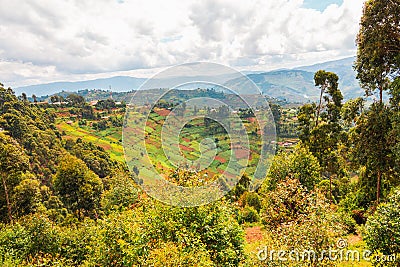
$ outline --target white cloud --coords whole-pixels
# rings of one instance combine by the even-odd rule
[[[99,0],[84,0],[56,1],[52,0],[12,1],[0,0],[0,9],[3,13],[0,17],[0,79],[7,85],[16,86],[61,80],[74,80],[89,77],[104,77],[129,70],[162,67],[192,61],[210,61],[228,64],[239,69],[270,69],[276,67],[287,67],[353,55],[355,51],[355,39],[362,8],[363,0],[345,0],[341,6],[333,4],[321,12],[315,10],[302,8],[303,0],[251,0],[241,1],[217,0],[195,1],[161,0],[155,1],[127,0],[123,1]],[[139,76],[144,71],[135,71]]]

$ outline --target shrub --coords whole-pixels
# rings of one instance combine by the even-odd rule
[[[101,179],[85,165],[83,161],[71,155],[68,154],[64,156],[53,181],[55,188],[65,206],[71,211],[77,213],[81,218],[81,212],[91,215],[96,214],[96,210],[100,205],[100,199],[103,189],[103,185]]]
[[[150,253],[148,259],[147,257],[146,266],[163,267],[188,266],[208,267],[215,266],[211,260],[209,255],[207,251],[203,248],[188,250],[182,247],[182,245],[177,244],[170,242],[165,243],[161,243],[159,248],[153,249]]]
[[[312,250],[318,255],[321,255],[322,251],[327,250],[334,245],[337,239],[342,233],[342,226],[337,216],[330,206],[325,196],[317,191],[308,192],[306,188],[297,180],[289,179],[277,184],[276,191],[268,191],[263,199],[261,212],[262,222],[267,226],[266,229],[274,240],[274,244],[267,244],[272,250],[271,245],[276,249],[287,249],[299,251]],[[322,265],[327,263],[313,261],[310,266]]]
[[[243,223],[246,222],[250,223],[257,222],[260,220],[260,217],[258,213],[253,207],[249,206],[246,206],[240,211],[238,219],[239,223]]]
[[[285,180],[285,181],[278,183],[276,189],[272,191],[263,192],[262,208],[261,213],[262,222],[268,226],[277,226],[281,224],[291,222],[297,220],[300,215],[307,214],[309,204],[310,206],[311,199],[306,188],[300,184],[299,180],[290,179]]]
[[[231,208],[222,201],[219,201],[208,205],[190,208],[171,207],[155,203],[147,210],[144,213],[145,234],[148,240],[155,240],[154,246],[149,249],[157,248],[157,242],[171,242],[182,245],[189,250],[195,250],[203,246],[208,252],[212,261],[219,266],[238,266],[244,259],[244,233],[242,229],[234,218]]]
[[[52,225],[52,222],[44,216],[36,214],[22,219],[19,223],[2,228],[0,232],[0,251],[7,251],[8,255],[12,256],[15,260],[20,259],[27,259],[29,258],[34,259],[38,254],[56,255],[61,244],[59,232],[59,228]]]
[[[270,169],[267,175],[267,179],[263,186],[265,187],[264,190],[273,190],[279,182],[284,180],[287,178],[300,180],[298,181],[309,190],[313,189],[315,185],[319,183],[321,179],[321,169],[317,158],[313,156],[311,152],[307,148],[297,145],[293,152],[282,152],[275,156]]]
[[[239,201],[241,207],[249,206],[254,208],[257,212],[258,213],[261,209],[261,202],[259,196],[256,192],[245,192],[241,197]]]
[[[130,206],[135,203],[138,197],[138,190],[135,186],[133,180],[129,177],[123,174],[118,175],[109,179],[109,189],[103,193],[101,204],[105,212],[108,213],[112,211],[120,211]]]
[[[400,189],[396,189],[388,198],[388,201],[379,205],[374,215],[368,218],[365,228],[365,240],[368,246],[373,252],[382,253],[386,255],[396,254],[397,262],[392,264],[397,267],[400,262],[400,193]],[[386,267],[390,263],[385,263]]]

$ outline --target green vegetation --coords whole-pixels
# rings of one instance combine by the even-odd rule
[[[398,226],[400,222],[400,190],[396,189],[388,198],[387,203],[379,205],[375,214],[368,219],[365,231],[365,238],[368,245],[374,252],[383,255],[395,255],[397,260],[392,266],[398,266],[400,258],[399,259],[400,251],[400,230]]]
[[[112,159],[121,162],[125,161],[121,142],[122,136],[122,131],[121,129],[123,114],[119,113],[113,116],[103,116],[103,119],[97,120],[92,120],[84,119],[78,120],[73,117],[71,119],[68,107],[55,112],[59,116],[56,121],[57,128],[65,140],[76,140],[80,139],[84,141],[100,147],[107,151]],[[120,126],[113,126],[120,124]]]
[[[251,157],[246,170],[232,190],[220,200],[207,205],[189,208],[172,207],[149,198],[134,181],[138,182],[139,166],[129,173],[125,163],[121,142],[126,105],[104,96],[91,103],[83,97],[75,94],[49,96],[51,104],[38,102],[36,96],[31,103],[25,95],[16,96],[11,88],[0,87],[0,266],[306,266],[399,266],[400,248],[400,93],[399,61],[400,57],[399,20],[399,1],[368,0],[365,5],[358,41],[358,55],[355,65],[361,84],[368,94],[378,90],[381,96],[377,102],[367,105],[362,97],[343,102],[340,79],[335,73],[319,70],[313,78],[320,97],[317,103],[309,103],[300,107],[283,107],[271,102],[271,110],[277,126],[278,140],[269,144],[277,147],[277,153],[265,180],[257,190],[251,191],[255,168],[260,150],[259,128],[252,110],[241,107],[234,111],[244,125],[241,134],[249,137]],[[211,118],[229,117],[231,111],[225,108],[187,107],[179,104],[192,97],[210,97],[234,101],[234,97],[211,89],[200,89],[191,91],[175,91],[156,105],[147,119],[146,128],[137,131],[146,135],[146,147],[153,164],[169,181],[181,186],[199,186],[216,178],[226,169],[231,156],[231,140],[226,130]],[[338,240],[345,244],[343,248],[361,253],[369,248],[373,259],[358,262],[311,258],[306,261],[261,261],[256,257],[261,249],[296,251],[314,251],[319,257],[324,250],[338,249]],[[194,119],[185,125],[179,133],[179,145],[181,155],[165,154],[161,146],[161,129],[171,109],[177,107],[178,115],[185,110],[206,118]],[[184,164],[174,168],[169,160],[173,157],[195,160],[202,156],[202,140],[207,138],[216,144],[216,155],[209,168],[199,172]],[[126,115],[135,123],[145,120],[142,105],[137,105]],[[384,103],[381,93],[387,89],[391,100]],[[137,151],[132,157],[143,161],[143,152]]]

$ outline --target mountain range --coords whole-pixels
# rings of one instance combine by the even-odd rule
[[[250,73],[246,75],[259,87],[263,94],[272,97],[290,102],[299,102],[301,103],[318,100],[319,96],[319,89],[314,86],[314,73],[317,71],[322,69],[336,73],[339,77],[339,87],[343,94],[345,99],[349,99],[363,96],[364,92],[360,87],[356,78],[356,74],[352,67],[355,57],[351,57],[343,59],[316,64],[315,65],[299,67],[292,69],[285,69],[259,73]],[[233,86],[242,88],[246,82],[242,77],[228,81],[226,84],[227,87]],[[242,91],[244,95],[247,91]]]
[[[72,82],[57,82],[44,84],[40,84],[21,87],[15,88],[14,90],[16,93],[18,95],[24,92],[29,96],[33,94],[37,96],[52,95],[58,93],[62,91],[75,92],[79,90],[90,89],[94,89],[111,90],[117,92],[130,91],[139,88],[147,79],[143,78],[139,78],[126,76],[116,76],[109,78],[103,78],[92,80]]]
[[[318,99],[319,91],[314,85],[313,77],[315,72],[321,69],[334,72],[340,77],[339,86],[343,93],[345,99],[355,98],[363,95],[364,91],[360,87],[356,79],[356,75],[352,67],[355,57],[350,57],[339,60],[331,61],[308,66],[264,72],[258,72],[248,73],[247,77],[253,81],[259,87],[263,94],[272,97],[290,102],[304,103]],[[125,76],[118,76],[114,77],[75,82],[60,82],[34,85],[16,88],[15,90],[18,95],[24,92],[29,96],[33,94],[37,96],[50,95],[63,91],[67,91],[74,92],[85,89],[96,89],[111,90],[117,92],[136,90],[148,79]],[[234,78],[227,76],[223,84],[227,87],[244,88],[240,93],[246,94],[246,80],[242,77],[238,78]],[[199,77],[190,77],[194,80],[200,80]]]

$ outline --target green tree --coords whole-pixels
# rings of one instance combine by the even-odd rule
[[[363,13],[360,24],[360,29],[357,38],[357,42],[358,50],[354,68],[357,72],[357,77],[360,81],[361,85],[365,90],[368,96],[378,88],[381,104],[383,100],[383,91],[389,88],[390,81],[394,76],[399,75],[400,61],[400,0],[367,0],[364,5]]]
[[[101,147],[97,146],[90,142],[86,142],[79,138],[75,142],[72,140],[67,140],[64,146],[71,154],[75,156],[84,161],[87,166],[95,173],[101,178],[103,178],[112,175],[113,170],[118,168],[117,162],[113,161],[110,157],[109,153],[108,153]]]
[[[211,260],[208,252],[203,248],[195,249],[187,251],[181,244],[176,244],[172,242],[167,242],[160,245],[160,247],[155,249],[151,250],[148,258],[146,261],[146,266],[163,267],[187,266],[208,267],[216,266]]]
[[[298,117],[298,126],[299,138],[303,143],[308,144],[310,139],[312,129],[314,128],[315,124],[315,115],[316,105],[317,104],[314,103],[310,104],[306,104],[300,107],[297,117]]]
[[[247,174],[243,174],[237,183],[228,193],[226,197],[231,200],[236,201],[246,192],[248,192],[249,188],[251,184],[251,179]]]
[[[96,117],[94,117],[94,112],[92,106],[88,105],[90,104],[86,104],[82,107],[81,111],[81,115],[83,119],[87,119],[92,120]]]
[[[239,266],[244,259],[244,233],[242,229],[234,218],[232,208],[223,201],[218,201],[211,204],[203,206],[190,208],[174,207],[156,203],[145,205],[144,220],[143,218],[144,226],[143,232],[148,240],[155,240],[156,242],[148,244],[150,249],[159,247],[160,242],[172,242],[176,244],[181,244],[188,251],[196,251],[204,249],[208,251],[210,259],[218,266]]]
[[[348,100],[343,106],[342,108],[341,115],[343,121],[344,127],[348,130],[355,126],[357,120],[363,112],[364,108],[364,99],[360,97],[359,98],[353,99]]]
[[[379,205],[374,215],[368,218],[365,229],[365,240],[369,248],[374,252],[379,252],[385,255],[395,255],[397,260],[392,266],[397,266],[400,262],[400,230],[399,226],[400,224],[400,189],[396,189],[388,198],[388,201]]]
[[[21,95],[21,99],[24,101],[27,101],[27,97],[26,93],[22,93]]]
[[[7,208],[7,215],[10,222],[14,221],[13,220],[13,215],[11,197],[13,188],[18,184],[19,178],[23,172],[27,170],[29,165],[28,157],[24,154],[23,150],[17,142],[13,138],[9,136],[4,133],[0,132],[0,174],[2,182],[1,195],[0,199],[1,203],[1,211],[4,206],[4,201]]]
[[[111,178],[107,179],[108,190],[104,191],[102,198],[102,207],[105,212],[118,211],[128,208],[136,202],[138,198],[138,190],[135,185],[133,179],[126,175],[122,173]]]
[[[18,140],[23,140],[26,135],[28,132],[28,125],[23,115],[20,111],[13,109],[9,109],[2,117],[2,125],[5,130],[7,130],[12,137]]]
[[[111,109],[112,109],[116,107],[116,102],[112,99],[108,99],[104,100],[99,100],[96,105],[96,109],[100,110],[107,109],[110,113]]]
[[[31,174],[29,174],[24,176],[23,179],[14,189],[14,198],[13,196],[14,201],[15,211],[18,216],[21,216],[36,212],[42,207],[43,207],[42,203],[44,199],[44,195],[49,193],[49,189],[45,186],[41,186],[40,182]]]
[[[321,181],[321,169],[318,160],[305,146],[297,145],[292,152],[281,152],[273,158],[274,160],[268,173],[266,181],[263,186],[265,190],[274,190],[277,184],[282,181],[288,178],[293,179],[298,179],[302,185],[306,187],[309,190],[313,190],[315,185]]]
[[[390,101],[392,113],[392,131],[390,134],[390,146],[392,147],[392,151],[395,159],[394,166],[395,170],[400,174],[400,76],[392,83],[390,91],[391,97]]]
[[[29,157],[30,163],[30,169],[40,181],[46,184],[50,181],[51,177],[55,172],[59,157],[62,149],[59,135],[54,124],[55,120],[55,114],[36,105],[31,105],[25,101],[19,100],[11,89],[5,89],[0,86],[0,127],[2,128],[24,148],[25,152]]]
[[[53,95],[50,97],[50,101],[53,103],[59,102],[59,96],[57,95]]]
[[[260,213],[262,222],[266,227],[267,234],[272,237],[272,241],[263,244],[270,249],[277,249],[288,248],[298,252],[309,250],[313,251],[320,256],[323,250],[327,251],[342,233],[339,219],[325,197],[317,191],[309,191],[296,179],[288,179],[277,184],[276,190],[270,191],[263,193],[262,209]],[[311,257],[309,266],[328,266],[332,263],[322,262],[318,262],[316,258]],[[292,266],[304,266],[305,261],[300,264]],[[283,263],[281,266],[287,266]]]
[[[369,109],[358,119],[357,124],[351,133],[352,152],[352,161],[360,166],[364,166],[366,170],[364,174],[361,177],[361,184],[368,193],[369,202],[374,200],[379,203],[381,196],[381,188],[384,177],[386,185],[390,181],[393,163],[392,151],[388,137],[392,129],[391,118],[391,112],[389,108],[382,103],[373,103]],[[370,190],[375,182],[375,197],[372,196]]]
[[[320,98],[318,106],[312,105],[307,105],[300,109],[299,116],[299,137],[302,142],[309,147],[309,149],[318,160],[323,172],[325,176],[329,177],[331,200],[332,202],[332,181],[333,177],[343,176],[343,170],[341,166],[340,154],[339,149],[343,134],[343,130],[341,124],[341,114],[343,97],[341,92],[338,87],[338,77],[335,73],[319,70],[314,74],[315,85],[320,87]],[[316,108],[315,115],[315,125],[311,124],[313,116],[312,113],[314,107]]]
[[[281,124],[282,110],[280,105],[273,103],[269,103],[269,106],[273,116],[275,125],[276,125],[276,131],[278,135],[280,134]]]
[[[62,158],[61,163],[55,176],[53,181],[54,187],[60,196],[62,201],[69,210],[76,213],[80,219],[82,214],[96,215],[96,211],[100,206],[100,201],[103,190],[103,185],[101,179],[87,167],[83,161],[69,154],[67,154]]]
[[[65,101],[66,100],[70,106],[75,107],[81,107],[85,104],[85,100],[82,96],[75,94],[70,94],[66,97]]]
[[[338,82],[339,78],[338,77],[335,73],[331,72],[327,72],[323,70],[320,70],[316,72],[314,76],[315,86],[319,86],[320,90],[320,94],[319,103],[317,107],[315,121],[315,125],[318,126],[318,122],[323,103],[322,102],[325,92],[328,92],[329,94],[332,98],[333,104],[339,107],[341,106],[341,100],[344,98],[340,96],[342,95],[338,89]],[[331,114],[334,116],[337,114]],[[328,104],[330,104],[329,101]]]

